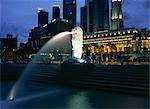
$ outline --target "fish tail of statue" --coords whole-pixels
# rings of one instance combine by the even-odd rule
[[[81,28],[79,27],[74,27],[76,28],[72,29],[72,36],[71,40],[72,48],[72,57],[79,58],[81,59],[82,55],[83,40],[83,32]]]

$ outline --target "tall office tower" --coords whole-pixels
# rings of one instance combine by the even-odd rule
[[[93,32],[93,0],[86,0],[87,12],[87,32]]]
[[[74,28],[76,25],[76,0],[63,0],[63,18],[72,22]]]
[[[112,4],[111,15],[111,29],[114,30],[119,30],[124,28],[123,20],[122,7],[122,1],[120,0],[112,0]]]
[[[80,25],[83,30],[84,33],[87,33],[87,6],[83,6],[85,7],[81,7],[80,10],[81,14],[80,12],[81,16],[80,14],[81,18],[80,16],[81,20],[80,18],[81,24],[82,25]]]
[[[53,15],[52,19],[55,19],[60,18],[60,6],[58,5],[53,5],[53,13],[52,17]]]
[[[109,28],[109,0],[93,0],[93,31],[96,32],[94,31],[104,30],[108,30]]]
[[[38,27],[42,27],[46,24],[48,24],[48,12],[44,11],[43,8],[38,8]]]
[[[88,33],[89,32],[96,32],[94,31],[109,29],[109,0],[86,0],[87,10],[87,23],[88,21],[87,26]]]

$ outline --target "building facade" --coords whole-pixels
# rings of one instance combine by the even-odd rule
[[[12,51],[16,51],[17,49],[17,37],[13,37],[13,35],[11,34],[7,34],[6,38],[0,38],[0,46],[1,52],[5,50],[6,49],[10,49]]]
[[[70,20],[68,21],[72,22],[74,28],[76,25],[76,0],[63,0],[63,19]]]
[[[50,22],[52,23],[50,23],[45,27],[47,27],[48,35],[46,36],[41,37],[40,40],[41,46],[42,46],[50,39],[57,34],[65,31],[71,31],[72,29],[72,23],[68,21],[70,20],[67,20],[59,18],[60,19],[54,19]]]
[[[48,12],[44,11],[43,8],[38,8],[38,27],[42,27],[46,24],[48,24]]]
[[[0,56],[1,54],[0,62],[5,62],[3,63],[7,62],[10,63],[14,62],[15,58],[15,53],[17,50],[17,37],[13,37],[13,35],[11,34],[7,34],[6,38],[0,38]]]
[[[108,30],[109,28],[109,0],[86,0],[87,12],[87,32],[93,32],[101,30]]]
[[[112,0],[111,5],[112,3],[111,16],[111,30],[120,30],[124,28],[123,16],[122,9],[122,0]]]
[[[90,33],[88,32],[93,32],[93,0],[86,0],[87,12],[87,32]]]
[[[80,8],[81,16],[80,14],[81,18],[80,16],[81,25],[80,25],[84,33],[87,33],[87,6],[83,6],[85,7],[81,7],[81,10]]]
[[[93,31],[96,32],[94,31],[104,30],[108,30],[109,28],[109,0],[93,0]]]
[[[101,58],[101,61],[111,61],[117,58],[117,56],[125,55],[130,54],[134,54],[132,53],[139,54],[136,52],[143,52],[144,50],[148,52],[150,51],[150,37],[149,35],[145,36],[142,36],[141,30],[139,30],[135,28],[129,28],[131,29],[127,29],[116,31],[103,31],[95,32],[94,34],[86,35],[84,37],[84,55],[88,55],[87,54],[88,51],[90,55],[93,54],[99,54]]]
[[[53,5],[53,10],[52,19],[55,19],[60,18],[60,6],[58,5]]]

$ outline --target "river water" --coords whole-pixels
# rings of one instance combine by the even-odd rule
[[[59,108],[76,109],[84,109],[103,108],[129,108],[131,109],[136,108],[134,109],[143,108],[141,109],[146,108],[148,109],[149,105],[149,102],[148,97],[138,96],[131,95],[127,94],[117,93],[111,92],[99,91],[83,89],[76,89],[68,87],[54,85],[50,85],[48,90],[44,92],[30,96],[16,99],[13,100],[15,101],[7,101],[7,96],[11,88],[15,82],[16,81],[1,81],[0,89],[1,89],[0,103],[1,109],[18,109],[16,108],[22,109],[26,108],[35,109]]]

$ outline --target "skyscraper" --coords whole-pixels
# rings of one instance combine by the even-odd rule
[[[123,20],[122,7],[122,1],[120,0],[112,0],[111,4],[112,2],[111,16],[111,29],[114,30],[119,30],[124,28]]]
[[[87,23],[88,21],[87,26],[88,33],[89,32],[96,32],[94,31],[109,29],[109,0],[86,0],[87,10]]]
[[[93,30],[94,32],[100,30],[104,30],[109,29],[109,0],[93,0]]]
[[[46,24],[48,24],[48,12],[44,11],[43,8],[38,8],[38,27],[42,27]]]
[[[52,17],[53,15],[52,19],[55,19],[60,18],[60,6],[58,5],[53,5],[53,13]]]
[[[63,0],[63,18],[72,22],[74,28],[76,25],[76,0]]]
[[[87,12],[87,32],[93,32],[93,0],[86,0]]]
[[[80,25],[83,30],[84,33],[87,33],[87,6],[83,6],[85,7],[81,7],[80,11],[81,13],[80,17],[81,16],[80,18],[82,19],[80,19],[81,23],[81,25]]]

